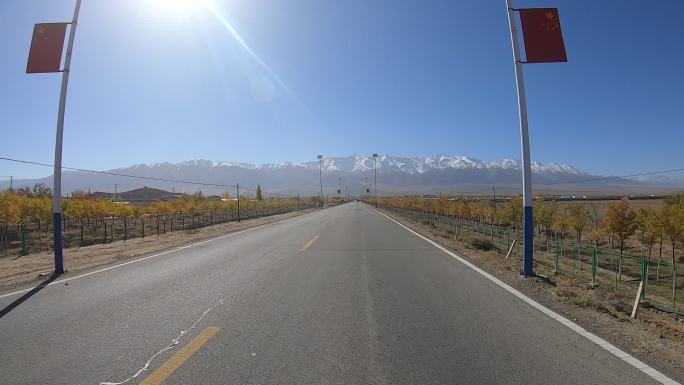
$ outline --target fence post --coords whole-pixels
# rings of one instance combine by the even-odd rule
[[[620,268],[621,259],[621,255],[618,259],[615,271],[615,288],[617,291],[618,287],[618,283],[620,276],[619,277],[621,266]]]
[[[490,226],[490,238],[492,243],[494,243],[494,224],[492,219]]]
[[[23,223],[20,223],[19,228],[20,232],[21,248],[21,255],[25,255],[27,254],[26,243],[25,235],[23,227]]]
[[[646,300],[647,286],[648,267],[648,263],[645,258],[641,258],[641,281],[643,284],[642,298],[642,302]]]
[[[596,247],[594,247],[592,254],[592,260],[591,264],[592,272],[592,287],[594,287],[598,284],[596,284],[596,279],[598,260],[598,256]]]
[[[554,273],[557,273],[559,269],[560,248],[560,244],[558,240],[556,240],[555,260],[554,265]]]
[[[674,312],[676,309],[676,281],[677,277],[676,268],[676,263],[673,263],[672,268],[672,274],[673,278],[672,285],[672,301],[673,305],[672,307]]]

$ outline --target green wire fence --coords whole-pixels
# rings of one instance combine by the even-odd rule
[[[534,240],[534,261],[536,269],[555,274],[562,274],[580,282],[611,289],[629,295],[636,295],[639,285],[643,282],[642,302],[647,303],[660,310],[684,315],[684,309],[681,304],[684,299],[684,264],[679,264],[665,258],[650,258],[622,253],[618,250],[612,250],[568,240],[553,239],[550,235],[538,234]],[[497,249],[507,252],[513,246],[509,257],[521,261],[524,242],[522,229],[518,228],[496,225],[419,210],[411,210],[383,205],[384,209],[391,211],[408,219],[446,231],[458,238],[476,237],[489,239]]]

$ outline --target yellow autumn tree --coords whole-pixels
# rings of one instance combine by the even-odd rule
[[[627,241],[635,232],[637,228],[637,214],[629,205],[625,200],[617,203],[610,205],[604,219],[604,223],[606,227],[617,239],[619,243],[620,255],[618,265],[618,280],[621,280],[621,270],[623,253]]]
[[[0,194],[0,222],[6,226],[9,224],[13,224],[19,222],[21,217],[19,197],[14,193],[10,191],[5,191]]]

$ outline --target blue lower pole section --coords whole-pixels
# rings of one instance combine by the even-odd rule
[[[524,206],[524,214],[523,218],[524,224],[524,251],[522,273],[525,276],[534,276],[533,265],[533,243],[534,231],[533,210],[532,206]]]
[[[62,248],[62,233],[61,229],[62,223],[62,218],[61,213],[53,213],[53,219],[54,251],[54,255],[55,267],[54,274],[57,275],[64,273],[63,257]]]

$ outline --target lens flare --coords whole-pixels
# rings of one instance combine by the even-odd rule
[[[303,104],[286,85],[274,71],[253,51],[240,35],[237,31],[223,15],[212,1],[203,1],[206,6],[217,19],[230,33],[237,42],[264,71],[286,92],[301,104]]]
[[[204,11],[209,11],[217,20],[230,34],[237,43],[268,76],[276,84],[299,104],[303,109],[308,110],[306,106],[287,86],[283,81],[247,43],[228,20],[217,6],[215,0],[146,0],[149,5],[157,12],[161,12],[171,16],[184,18],[193,14]]]

